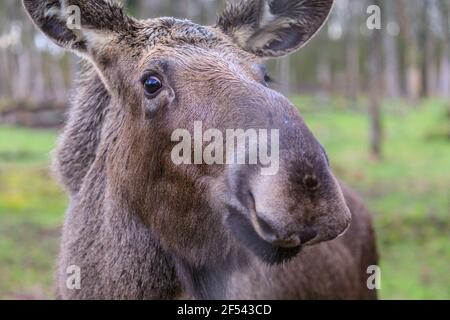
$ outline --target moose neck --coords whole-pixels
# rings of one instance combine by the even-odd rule
[[[239,272],[244,272],[249,266],[252,260],[249,254],[245,250],[237,249],[230,252],[224,259],[222,263],[214,265],[204,266],[196,266],[182,258],[175,256],[173,258],[177,272],[178,277],[184,288],[190,295],[199,300],[221,300],[230,298],[230,284],[234,273]]]
[[[199,267],[194,267],[182,259],[175,259],[177,272],[179,278],[183,286],[188,293],[195,298],[201,300],[214,300],[225,299],[227,290],[228,279],[231,275],[231,267],[228,263],[217,268]]]

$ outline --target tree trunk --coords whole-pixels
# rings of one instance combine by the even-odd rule
[[[353,105],[356,104],[356,101],[359,90],[359,72],[360,74],[359,65],[359,45],[358,40],[359,32],[359,28],[355,28],[358,24],[358,15],[350,8],[354,8],[350,5],[348,13],[349,17],[348,18],[350,29],[349,27],[346,45],[346,94],[349,99]]]
[[[428,78],[428,70],[431,59],[429,55],[430,53],[427,49],[431,35],[431,31],[429,25],[429,14],[430,4],[429,0],[424,0],[420,6],[419,29],[418,35],[419,47],[424,49],[421,53],[421,57],[420,61],[421,67],[421,96],[426,97],[430,96]]]
[[[370,94],[369,110],[370,126],[370,147],[371,155],[374,160],[379,160],[381,157],[381,141],[382,137],[381,118],[380,110],[382,87],[382,30],[373,30],[372,32],[370,44],[369,70]],[[375,4],[381,7],[380,0],[376,0]]]
[[[401,96],[401,84],[399,64],[398,49],[398,45],[397,41],[398,35],[393,34],[393,31],[388,28],[384,34],[384,41],[385,63],[385,81],[386,85],[385,87],[387,95],[392,98],[397,98]],[[393,8],[393,2],[388,0],[385,4],[385,9],[384,13],[388,18],[390,24],[395,23],[392,16]]]
[[[397,12],[399,17],[400,27],[404,37],[406,45],[406,87],[409,100],[413,105],[418,104],[421,90],[421,76],[419,60],[419,47],[414,25],[411,21],[410,14],[407,9],[412,6],[408,6],[405,0],[396,0],[395,2],[397,6]]]
[[[285,57],[280,60],[280,69],[279,67],[280,72],[280,76],[279,78],[281,83],[281,87],[280,89],[283,94],[287,96],[290,94],[291,87],[290,80],[291,82],[290,73],[290,59],[289,57]]]
[[[53,95],[53,99],[55,103],[60,103],[66,100],[66,89],[63,72],[62,70],[60,61],[59,60],[49,56],[49,70],[50,76]]]
[[[439,94],[439,86],[438,73],[437,60],[436,39],[431,33],[426,40],[425,56],[426,54],[426,76],[427,90],[428,96],[435,96]]]
[[[448,98],[450,97],[450,35],[450,26],[449,7],[448,3],[444,0],[439,0],[439,7],[442,17],[442,21],[444,33],[444,40],[442,44],[443,50],[441,61],[440,74],[440,91],[442,96]]]
[[[319,62],[317,65],[317,79],[320,87],[319,96],[327,100],[332,89],[332,74],[330,58],[328,52],[321,52],[319,58]]]

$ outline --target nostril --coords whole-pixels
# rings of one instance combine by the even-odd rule
[[[257,227],[259,231],[260,236],[266,241],[278,247],[289,248],[293,248],[298,247],[302,243],[300,238],[297,234],[292,234],[288,237],[282,236],[268,223],[261,218],[257,216],[257,223],[258,223]]]
[[[271,227],[268,223],[258,216],[257,215],[257,220],[259,228],[260,228],[262,233],[269,239],[267,240],[275,241],[277,238],[277,234],[274,228]]]
[[[318,235],[317,231],[311,228],[307,228],[299,235],[300,237],[301,242],[303,245],[306,244],[312,240]]]
[[[319,188],[320,184],[318,179],[314,176],[310,175],[306,175],[303,180],[303,182],[306,188],[312,191],[316,190]]]

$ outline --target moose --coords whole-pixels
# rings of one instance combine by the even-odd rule
[[[319,31],[331,11],[334,0],[243,0],[236,4],[229,4],[213,26],[202,26],[189,21],[167,17],[139,20],[126,14],[121,5],[109,0],[22,0],[27,12],[38,28],[56,44],[81,56],[85,61],[66,127],[57,147],[54,168],[70,199],[64,226],[56,276],[57,298],[65,299],[376,299],[377,293],[367,288],[367,268],[378,263],[375,238],[370,215],[357,196],[333,175],[326,152],[307,127],[297,109],[281,94],[270,88],[264,62],[269,59],[285,56],[299,50]],[[205,130],[212,128],[223,130],[231,128],[279,130],[279,173],[269,176],[260,175],[260,165],[178,165],[171,162],[172,133],[179,128],[193,129],[195,121],[202,121]],[[79,266],[82,287],[74,290],[66,286],[69,266]],[[67,23],[72,6],[80,9],[80,28],[71,28]]]

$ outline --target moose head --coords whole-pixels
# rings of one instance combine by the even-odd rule
[[[24,5],[35,24],[56,44],[81,56],[92,63],[111,97],[110,111],[103,130],[97,160],[104,169],[109,209],[139,216],[145,224],[158,238],[166,250],[185,263],[196,268],[219,266],[232,256],[253,255],[270,264],[281,263],[297,255],[302,247],[334,239],[349,227],[351,216],[338,183],[331,170],[325,151],[307,127],[296,108],[284,96],[269,87],[264,60],[287,55],[301,48],[315,35],[326,20],[332,7],[333,0],[245,0],[227,7],[214,26],[201,26],[189,21],[170,18],[139,20],[127,15],[119,4],[105,0],[24,0]],[[173,162],[173,151],[177,144],[172,137],[180,128],[192,133],[197,122],[202,122],[202,134],[211,128],[222,132],[231,129],[278,132],[277,139],[266,139],[266,150],[279,153],[277,174],[262,175],[262,164],[178,163]],[[80,13],[80,25],[75,27],[68,22],[76,11]],[[235,144],[235,149],[251,146],[247,135],[244,145]],[[201,147],[216,143],[210,136]],[[225,148],[224,153],[234,152]],[[259,152],[265,146],[258,145]]]

